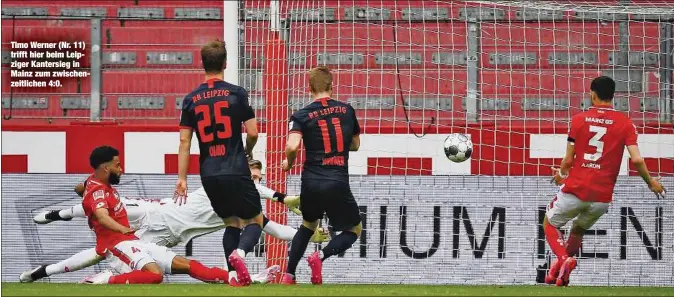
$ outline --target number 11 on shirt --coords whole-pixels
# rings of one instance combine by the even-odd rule
[[[327,154],[332,153],[332,148],[329,130],[329,126],[327,120],[318,120],[318,124],[321,129],[323,140],[325,152]],[[337,148],[337,152],[340,153],[344,151],[344,144],[341,125],[339,118],[331,118],[331,123],[334,128]]]

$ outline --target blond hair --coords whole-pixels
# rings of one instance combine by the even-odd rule
[[[309,79],[310,89],[312,93],[317,94],[315,93],[327,92],[332,90],[332,76],[331,72],[329,68],[324,66],[320,66],[314,68],[309,71]]]

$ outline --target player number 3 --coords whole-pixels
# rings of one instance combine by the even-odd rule
[[[595,133],[589,141],[589,145],[596,148],[596,152],[593,154],[585,153],[584,158],[585,160],[594,162],[600,159],[602,155],[604,143],[600,139],[607,133],[607,128],[599,126],[589,126],[589,131]]]
[[[214,126],[211,120],[211,109],[210,105],[199,105],[195,107],[195,114],[203,113],[203,119],[199,120],[197,124],[198,126],[198,131],[201,141],[205,143],[212,142],[214,139],[214,134],[217,134],[218,139],[227,139],[232,136],[231,125],[231,121],[230,117],[222,114],[222,110],[225,108],[229,108],[229,101],[218,101],[213,104],[213,108],[215,111],[214,117],[215,121],[215,126],[212,133],[207,133],[205,128]],[[224,129],[218,129],[218,125],[222,125]]]

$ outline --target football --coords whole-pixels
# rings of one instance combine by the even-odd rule
[[[465,161],[471,157],[472,151],[472,142],[466,135],[457,133],[452,134],[448,135],[444,142],[444,151],[447,158],[452,161],[458,163]]]

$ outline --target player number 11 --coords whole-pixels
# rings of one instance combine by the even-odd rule
[[[601,139],[607,132],[607,128],[599,126],[589,126],[589,131],[595,133],[589,141],[589,145],[596,148],[596,152],[593,154],[585,153],[584,158],[585,160],[594,162],[598,160],[602,156],[604,143]]]
[[[321,130],[322,134],[325,153],[328,154],[332,152],[331,140],[330,138],[328,121],[324,120],[318,120],[318,124]],[[341,123],[339,118],[331,118],[331,123],[334,127],[335,133],[336,138],[337,152],[344,152],[344,143],[343,139]]]

